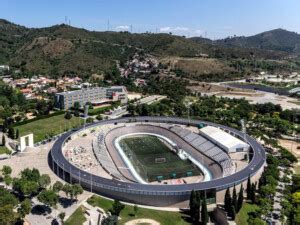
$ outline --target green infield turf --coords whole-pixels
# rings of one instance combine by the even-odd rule
[[[124,138],[120,140],[120,145],[125,153],[131,161],[131,162],[135,169],[140,175],[146,181],[150,182],[162,179],[162,180],[176,178],[180,178],[190,176],[198,175],[202,172],[193,163],[188,160],[182,160],[178,157],[176,153],[172,151],[170,147],[162,140],[156,136],[146,135],[140,135],[138,136],[133,136]]]

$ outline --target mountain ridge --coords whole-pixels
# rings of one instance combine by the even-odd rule
[[[288,56],[289,52],[275,50],[255,49],[250,46],[243,47],[202,38],[190,38],[162,33],[137,33],[106,31],[101,32],[97,31],[90,31],[82,28],[78,28],[63,24],[54,25],[49,27],[37,28],[29,28],[0,19],[0,64],[8,64],[13,68],[21,69],[24,72],[48,74],[55,75],[70,74],[83,74],[84,77],[94,73],[102,73],[110,70],[115,65],[116,61],[123,63],[127,61],[134,53],[141,51],[151,54],[159,58],[168,56],[189,57],[201,57],[201,55],[208,55],[209,57],[227,61],[233,59],[246,59],[251,60],[253,55],[259,59],[266,59],[277,60]]]
[[[300,34],[280,28],[267,31],[255,35],[249,36],[230,37],[225,39],[217,40],[216,43],[223,44],[228,46],[245,47],[277,51],[282,51],[286,52],[291,53],[299,52],[300,48]]]

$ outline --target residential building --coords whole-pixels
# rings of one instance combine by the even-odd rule
[[[72,107],[72,105],[73,107],[75,102],[80,102],[79,103],[82,108],[85,104],[89,102],[93,104],[99,104],[111,102],[115,101],[119,101],[123,104],[127,103],[127,91],[125,87],[123,86],[113,86],[111,87],[96,87],[84,88],[79,90],[57,93],[55,96],[55,104],[57,108],[60,108],[66,110]]]

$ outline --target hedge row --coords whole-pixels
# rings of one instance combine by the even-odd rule
[[[111,108],[112,110],[112,106],[105,106],[105,107],[93,109],[90,109],[88,113],[90,116],[101,114],[106,112],[110,110]]]
[[[15,127],[23,125],[39,120],[49,118],[55,116],[61,115],[65,113],[64,111],[59,111],[55,112],[51,114],[39,116],[32,119],[26,120],[19,122],[16,123],[12,126]]]

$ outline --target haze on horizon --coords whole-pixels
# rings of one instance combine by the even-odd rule
[[[62,1],[56,0],[47,1],[29,0],[25,1],[15,0],[2,0],[0,17],[15,23],[29,27],[45,27],[57,24],[68,23],[75,27],[79,27],[91,30],[100,31],[111,30],[115,31],[150,32],[162,32],[167,33],[171,32],[177,35],[185,35],[189,37],[196,36],[201,36],[213,39],[217,39],[235,35],[240,36],[247,36],[274,29],[281,28],[300,33],[300,17],[299,15],[300,1],[296,0],[289,0],[285,1],[279,0],[250,0],[246,1],[232,0],[206,0],[202,1],[186,0],[154,0],[150,1],[126,0],[112,0],[108,1],[100,0],[88,0],[84,1],[76,0],[66,0]]]

